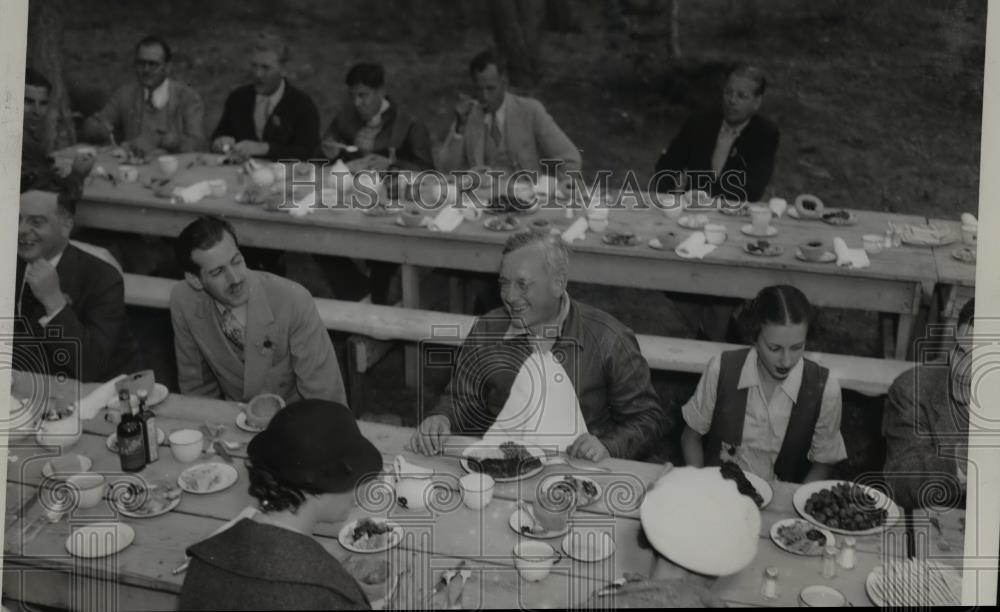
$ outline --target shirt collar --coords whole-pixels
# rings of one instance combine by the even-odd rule
[[[153,90],[149,101],[153,107],[159,110],[165,107],[169,101],[170,81],[168,77],[158,86]],[[149,90],[144,88],[144,95],[146,95]]]
[[[742,389],[761,386],[760,380],[757,350],[751,347],[744,362],[737,388]],[[778,387],[794,402],[798,397],[804,369],[804,360],[801,358]]]
[[[381,126],[384,114],[388,111],[391,105],[387,97],[383,97],[380,109],[376,113],[367,123],[367,127],[375,128]]]
[[[502,102],[498,109],[493,113],[487,113],[485,116],[486,123],[489,125],[492,121],[493,115],[496,115],[498,123],[501,128],[505,123],[506,110],[509,93],[505,92]]]
[[[554,338],[562,336],[564,325],[569,314],[570,308],[570,300],[568,293],[564,292],[561,298],[560,308],[559,312],[554,319],[539,326],[547,338],[553,338],[546,335],[544,330],[551,328],[555,328],[558,330]],[[517,336],[533,336],[530,330],[519,325],[512,319],[510,324],[504,335],[504,339],[507,340]]]
[[[720,129],[720,133],[727,133],[731,134],[734,138],[739,136],[739,135],[748,124],[751,119],[748,119],[741,123],[735,126],[732,126],[723,119]]]
[[[247,310],[248,302],[236,307],[231,308],[213,299],[212,300],[220,314],[224,314],[227,309],[232,311],[239,321],[245,324],[245,318],[243,315]]]

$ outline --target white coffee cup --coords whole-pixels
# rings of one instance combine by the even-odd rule
[[[106,480],[104,476],[100,474],[83,473],[70,476],[65,480],[69,485],[78,491],[78,507],[83,509],[95,507],[100,504],[103,499],[106,486]]]
[[[884,244],[884,237],[881,235],[870,234],[863,236],[863,247],[866,253],[873,255],[880,253],[882,251]]]
[[[751,217],[752,232],[756,235],[763,236],[767,234],[771,220],[773,216],[773,212],[769,207],[761,205],[750,205],[749,209]]]
[[[716,245],[720,245],[724,243],[727,237],[727,234],[725,226],[720,224],[709,224],[704,226],[703,230],[706,237],[706,241],[710,244]]]
[[[522,579],[531,582],[541,581],[550,573],[553,566],[562,559],[562,555],[547,543],[538,541],[523,541],[514,546],[513,553],[515,566]]]
[[[138,178],[138,170],[135,166],[121,165],[119,168],[119,177],[122,182],[128,182],[126,183],[136,182]]]
[[[492,499],[495,483],[494,479],[487,474],[475,473],[470,473],[460,479],[460,483],[463,491],[463,501],[466,506],[471,509],[476,510],[482,509],[488,505]]]
[[[171,450],[176,460],[181,463],[189,463],[195,461],[201,456],[203,449],[203,440],[204,436],[201,431],[190,429],[181,429],[171,433],[169,438]]]
[[[179,167],[179,162],[177,158],[173,156],[160,156],[157,161],[160,168],[163,173],[168,176],[171,176],[176,173]]]
[[[962,240],[965,245],[975,246],[977,243],[978,226],[970,225],[963,225],[961,229]]]

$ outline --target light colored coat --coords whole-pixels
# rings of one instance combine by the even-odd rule
[[[224,398],[233,401],[247,401],[260,393],[275,393],[290,402],[300,399],[321,399],[346,404],[346,396],[341,373],[331,340],[320,318],[313,299],[307,290],[297,283],[266,272],[248,271],[247,280],[249,295],[245,333],[245,363],[241,361],[220,326],[221,317],[215,302],[206,292],[194,289],[188,282],[178,282],[171,293],[170,308],[174,332],[179,384],[182,394]]]
[[[560,174],[570,170],[579,171],[583,163],[578,149],[547,112],[543,104],[536,99],[515,95],[508,92],[506,96],[504,135],[508,154],[516,170],[543,171],[541,160],[561,160]],[[454,171],[484,165],[485,119],[481,105],[475,105],[470,112],[463,135],[450,133],[438,151],[437,168],[443,171]]]

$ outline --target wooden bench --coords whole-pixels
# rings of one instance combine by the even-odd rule
[[[392,342],[426,343],[459,346],[472,327],[475,317],[461,314],[375,305],[329,299],[316,299],[317,310],[327,329],[349,334],[349,370],[352,375],[365,373],[385,354],[383,343]],[[842,388],[873,396],[885,394],[897,376],[915,365],[911,362],[825,353],[808,352],[807,356],[828,366],[839,378]],[[705,365],[712,356],[740,346],[696,340],[664,337],[638,334],[637,338],[642,352],[653,370],[701,373]],[[125,274],[125,302],[130,305],[154,308],[168,308],[170,291],[176,280],[129,274]]]

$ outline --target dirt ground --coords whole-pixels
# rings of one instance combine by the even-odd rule
[[[888,0],[880,3],[761,1],[755,25],[741,25],[729,0],[683,3],[680,29],[683,58],[668,62],[654,22],[647,37],[609,43],[601,32],[545,33],[542,81],[520,91],[538,97],[583,152],[586,174],[607,168],[619,176],[629,169],[648,179],[657,156],[690,111],[717,103],[726,66],[741,60],[762,65],[770,80],[762,111],[782,129],[777,168],[767,194],[791,199],[803,192],[818,194],[828,205],[950,217],[977,210],[985,3]],[[380,61],[387,67],[390,93],[443,138],[458,91],[468,88],[467,62],[492,41],[476,3],[393,1],[248,0],[201,3],[188,0],[142,4],[113,0],[67,2],[63,50],[65,77],[79,111],[94,111],[113,86],[131,78],[132,47],[144,34],[159,33],[175,47],[174,74],[199,90],[206,104],[206,131],[213,130],[228,91],[244,82],[250,37],[264,28],[284,33],[292,43],[291,78],[316,98],[324,127],[344,98],[343,75],[355,61]],[[570,289],[574,297],[612,312],[639,333],[688,335],[661,293],[577,285]],[[877,316],[861,311],[827,311],[812,335],[810,349],[868,355],[878,354]],[[852,471],[879,465],[880,402],[846,394],[844,426]],[[413,424],[416,393],[397,384],[401,356],[397,350],[369,375],[371,396],[365,417]],[[656,376],[658,392],[676,414],[693,389],[697,377],[663,373]],[[142,325],[151,359],[169,376],[172,344],[151,326]],[[320,298],[329,292],[323,280],[305,263],[298,279]],[[135,319],[162,321],[162,313],[135,312]],[[444,383],[434,379],[426,385],[432,397]],[[670,439],[659,454],[670,457],[676,446]]]

